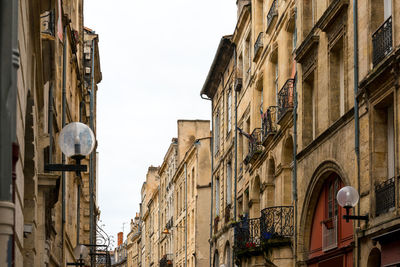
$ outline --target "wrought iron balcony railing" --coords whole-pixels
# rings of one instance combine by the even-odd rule
[[[294,230],[294,211],[293,206],[278,206],[266,208],[261,211],[262,224],[263,230],[263,237],[264,239],[289,237],[293,236]]]
[[[263,45],[263,32],[260,32],[254,45],[254,58],[256,59],[261,51],[262,51]]]
[[[166,224],[165,228],[170,229],[172,228],[173,224],[173,217],[171,217]]]
[[[249,250],[257,250],[261,245],[261,235],[260,218],[250,219],[245,218],[235,225],[234,230],[234,249],[238,252],[243,252]]]
[[[242,78],[236,78],[235,81],[234,85],[235,91],[240,91],[242,87]]]
[[[278,206],[267,208],[261,211],[261,218],[250,219],[244,218],[234,226],[234,248],[237,254],[242,254],[251,251],[259,251],[263,245],[267,245],[268,239],[281,240],[285,242],[285,244],[289,241],[286,239],[292,237],[294,233],[294,211],[293,206]]]
[[[375,187],[376,209],[376,216],[378,216],[384,213],[387,213],[390,209],[395,207],[395,179],[391,178],[378,185]]]
[[[277,132],[277,107],[275,106],[270,106],[264,114],[263,117],[263,121],[262,125],[263,129],[263,143],[269,135]]]
[[[172,261],[173,254],[165,254],[160,260],[159,262],[160,266],[161,267],[169,267],[173,266]]]
[[[281,89],[278,94],[278,121],[290,110],[293,108],[294,92],[294,79],[288,79],[285,83],[283,87]]]
[[[393,42],[392,33],[392,17],[390,17],[373,33],[372,37],[373,47],[373,65],[375,66],[381,62],[386,56],[388,54],[392,51]]]
[[[258,155],[262,152],[264,147],[262,145],[262,129],[260,128],[255,128],[250,136],[249,141],[249,151],[244,161],[245,164],[252,163]]]
[[[267,28],[269,28],[270,24],[271,24],[273,19],[274,19],[274,17],[278,15],[277,8],[277,0],[274,0],[269,11],[267,15]]]

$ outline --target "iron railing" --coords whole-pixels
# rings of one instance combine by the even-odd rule
[[[322,249],[323,251],[327,251],[329,250],[337,247],[338,240],[337,221],[337,216],[334,216],[334,217],[322,223]]]
[[[250,219],[245,218],[235,225],[234,230],[234,248],[237,252],[240,251],[244,251],[252,249],[256,249],[260,247],[261,243],[261,229],[260,218]]]
[[[391,178],[378,185],[375,187],[376,209],[376,216],[378,216],[384,213],[387,213],[391,208],[395,207],[395,179]]]
[[[246,164],[250,163],[251,161],[263,151],[262,140],[262,129],[260,128],[255,128],[250,136],[249,141],[249,147],[248,145],[249,150],[244,162]]]
[[[262,224],[263,230],[263,239],[278,238],[289,237],[293,236],[294,230],[294,211],[293,206],[276,206],[272,207],[266,208],[261,211]]]
[[[159,266],[162,267],[172,267],[173,265],[173,261],[172,257],[173,259],[173,254],[166,254],[160,259],[159,264]]]
[[[165,228],[167,229],[171,229],[173,226],[173,217],[171,217],[166,224]]]
[[[105,267],[111,267],[111,257],[109,251],[110,246],[111,244],[111,240],[107,233],[98,225],[96,225],[96,244],[84,244],[89,247],[90,247],[90,251],[91,261],[92,262],[96,264],[100,264]]]
[[[261,51],[263,47],[263,32],[260,32],[254,45],[254,58],[256,58]]]
[[[287,240],[284,238],[289,238],[293,236],[294,232],[294,211],[293,206],[277,206],[264,209],[261,212],[261,217],[259,218],[250,219],[244,218],[234,226],[234,248],[236,253],[240,254],[250,250],[256,251],[264,245],[268,240],[273,239]]]
[[[390,17],[373,33],[372,37],[373,47],[373,65],[375,66],[383,60],[386,56],[388,54],[392,51],[393,42],[392,35],[392,17]]]
[[[278,94],[278,121],[290,110],[293,108],[294,92],[294,79],[288,79],[285,83],[283,87],[281,89]]]
[[[267,15],[267,28],[269,27],[272,22],[273,18],[278,15],[277,10],[277,0],[274,0],[269,11]]]
[[[263,117],[263,121],[262,125],[263,129],[263,141],[269,136],[267,135],[273,134],[277,132],[277,107],[275,106],[270,106],[264,114]]]
[[[242,87],[242,78],[236,78],[235,81],[234,85],[235,91],[240,91]]]

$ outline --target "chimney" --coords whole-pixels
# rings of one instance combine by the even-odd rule
[[[118,236],[118,246],[120,246],[123,242],[123,232],[119,232],[117,236]]]

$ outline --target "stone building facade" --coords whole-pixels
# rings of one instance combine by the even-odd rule
[[[96,202],[96,152],[91,153],[90,159],[82,160],[88,170],[79,177],[72,172],[66,173],[45,171],[45,164],[66,163],[74,162],[63,157],[58,145],[58,135],[65,124],[78,121],[88,124],[96,133],[96,105],[97,85],[101,80],[101,75],[98,45],[98,36],[83,25],[83,2],[37,1],[6,1],[14,8],[7,11],[7,4],[1,6],[1,14],[15,15],[14,26],[15,40],[13,52],[2,54],[2,58],[12,58],[14,66],[19,66],[12,75],[2,69],[1,80],[6,81],[10,76],[15,78],[6,90],[15,94],[15,99],[2,102],[0,106],[14,107],[9,111],[14,122],[5,129],[2,123],[1,137],[8,135],[6,129],[10,129],[14,136],[9,143],[1,143],[2,152],[10,152],[0,158],[2,172],[1,177],[2,185],[12,174],[4,172],[9,169],[6,164],[13,154],[14,160],[13,182],[8,186],[11,198],[1,195],[0,266],[9,266],[13,261],[13,266],[64,266],[68,262],[75,262],[74,249],[80,243],[93,243],[98,209]],[[90,209],[94,215],[92,225],[90,221]],[[93,191],[90,200],[89,186]],[[2,52],[6,46],[1,42]],[[11,141],[13,144],[13,153],[11,154]],[[1,111],[2,122],[5,114]],[[0,31],[8,34],[6,29]]]
[[[400,24],[396,15],[400,7],[396,1],[361,1],[355,8],[352,1],[335,0],[331,1],[253,1],[237,0],[238,18],[233,36],[223,36],[201,92],[202,96],[211,100],[213,124],[212,219],[213,231],[210,235],[211,253],[210,264],[232,266],[233,262],[241,266],[396,266],[400,263],[398,238],[399,234],[399,150],[398,39],[397,32]],[[342,217],[347,211],[336,203],[336,194],[343,186],[354,186],[360,195],[360,201],[350,212],[368,217],[369,221],[357,220],[347,222]]]

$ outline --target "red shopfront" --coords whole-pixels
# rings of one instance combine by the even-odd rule
[[[353,229],[352,222],[347,222],[341,218],[345,214],[345,210],[338,205],[336,199],[337,191],[344,185],[338,174],[332,173],[325,181],[319,194],[318,200],[315,208],[311,228],[311,232],[309,250],[309,256],[307,262],[308,266],[313,267],[348,267],[353,266]]]

